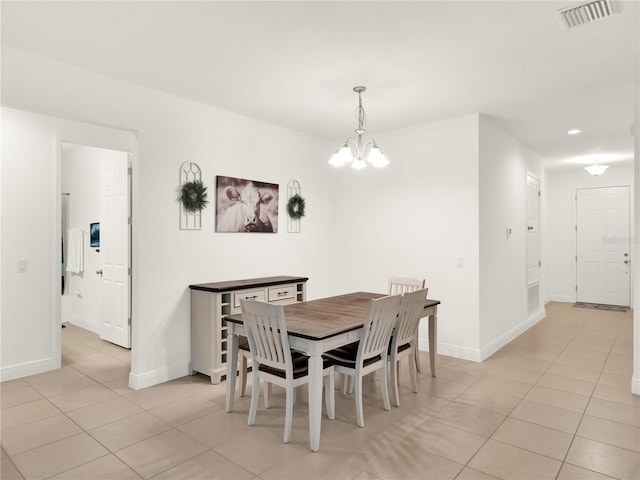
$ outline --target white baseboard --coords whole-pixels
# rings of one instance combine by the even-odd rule
[[[129,373],[129,387],[135,390],[146,388],[155,385],[186,376],[191,374],[190,367],[190,363],[184,363],[186,364],[172,366],[165,368],[140,374]]]
[[[76,315],[69,315],[69,323],[82,328],[90,331],[99,335],[100,333],[100,325],[97,323],[91,322],[84,318]]]
[[[633,378],[632,379],[631,388],[631,392],[636,395],[640,395],[640,378],[635,377]]]
[[[437,346],[437,353],[443,355],[478,362],[480,362],[480,354],[479,350],[451,344],[441,343],[439,342]],[[429,343],[427,338],[419,337],[418,348],[421,351],[429,351]]]
[[[488,358],[504,346],[526,331],[541,320],[545,318],[546,312],[544,308],[539,308],[539,309],[531,313],[526,320],[497,338],[481,349],[480,353],[481,361],[483,361]]]
[[[476,362],[481,362],[488,358],[494,353],[530,328],[546,316],[546,312],[544,308],[540,308],[532,313],[525,321],[491,342],[490,344],[480,350],[451,344],[438,343],[438,353],[444,355]],[[428,351],[428,339],[419,338],[419,350]]]
[[[61,368],[61,358],[47,358],[15,365],[3,366],[0,370],[0,381],[6,381],[42,373]]]
[[[576,301],[575,296],[559,295],[550,295],[545,299],[545,303],[553,302],[570,303],[575,303]]]
[[[450,344],[438,343],[438,354],[476,362],[480,362],[482,361],[479,349],[474,349]]]

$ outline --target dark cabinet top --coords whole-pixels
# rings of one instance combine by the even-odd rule
[[[305,282],[308,281],[308,277],[286,276],[274,276],[272,277],[266,277],[228,281],[199,284],[189,285],[189,289],[213,292],[222,292],[243,289],[253,288],[284,284]]]

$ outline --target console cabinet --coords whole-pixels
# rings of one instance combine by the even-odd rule
[[[212,383],[218,384],[226,373],[227,347],[227,326],[225,320],[225,316],[241,313],[240,299],[249,299],[283,305],[305,301],[307,277],[277,276],[240,280],[190,285],[191,293],[191,371],[210,375]]]

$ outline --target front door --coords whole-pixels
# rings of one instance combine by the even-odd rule
[[[130,201],[129,154],[122,152],[113,152],[113,156],[101,162],[101,219],[100,245],[103,262],[101,270],[102,281],[101,318],[100,338],[126,348],[131,348],[130,305]]]
[[[626,306],[630,305],[630,221],[629,186],[578,189],[576,197],[577,205],[577,257],[577,301],[582,302]]]

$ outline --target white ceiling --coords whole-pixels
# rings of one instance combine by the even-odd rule
[[[283,2],[219,1],[177,2],[2,2],[2,44],[188,98],[335,141],[343,141],[356,126],[354,111],[358,98],[351,88],[357,84],[368,87],[362,99],[367,113],[367,130],[371,134],[414,124],[478,112],[489,115],[541,155],[551,171],[592,163],[593,155],[612,155],[609,165],[633,163],[633,139],[629,129],[633,120],[634,82],[640,81],[640,2],[634,0],[616,2],[618,14],[571,30],[561,25],[555,10],[577,3],[560,1],[501,1]],[[571,137],[565,132],[575,127],[584,131]]]

